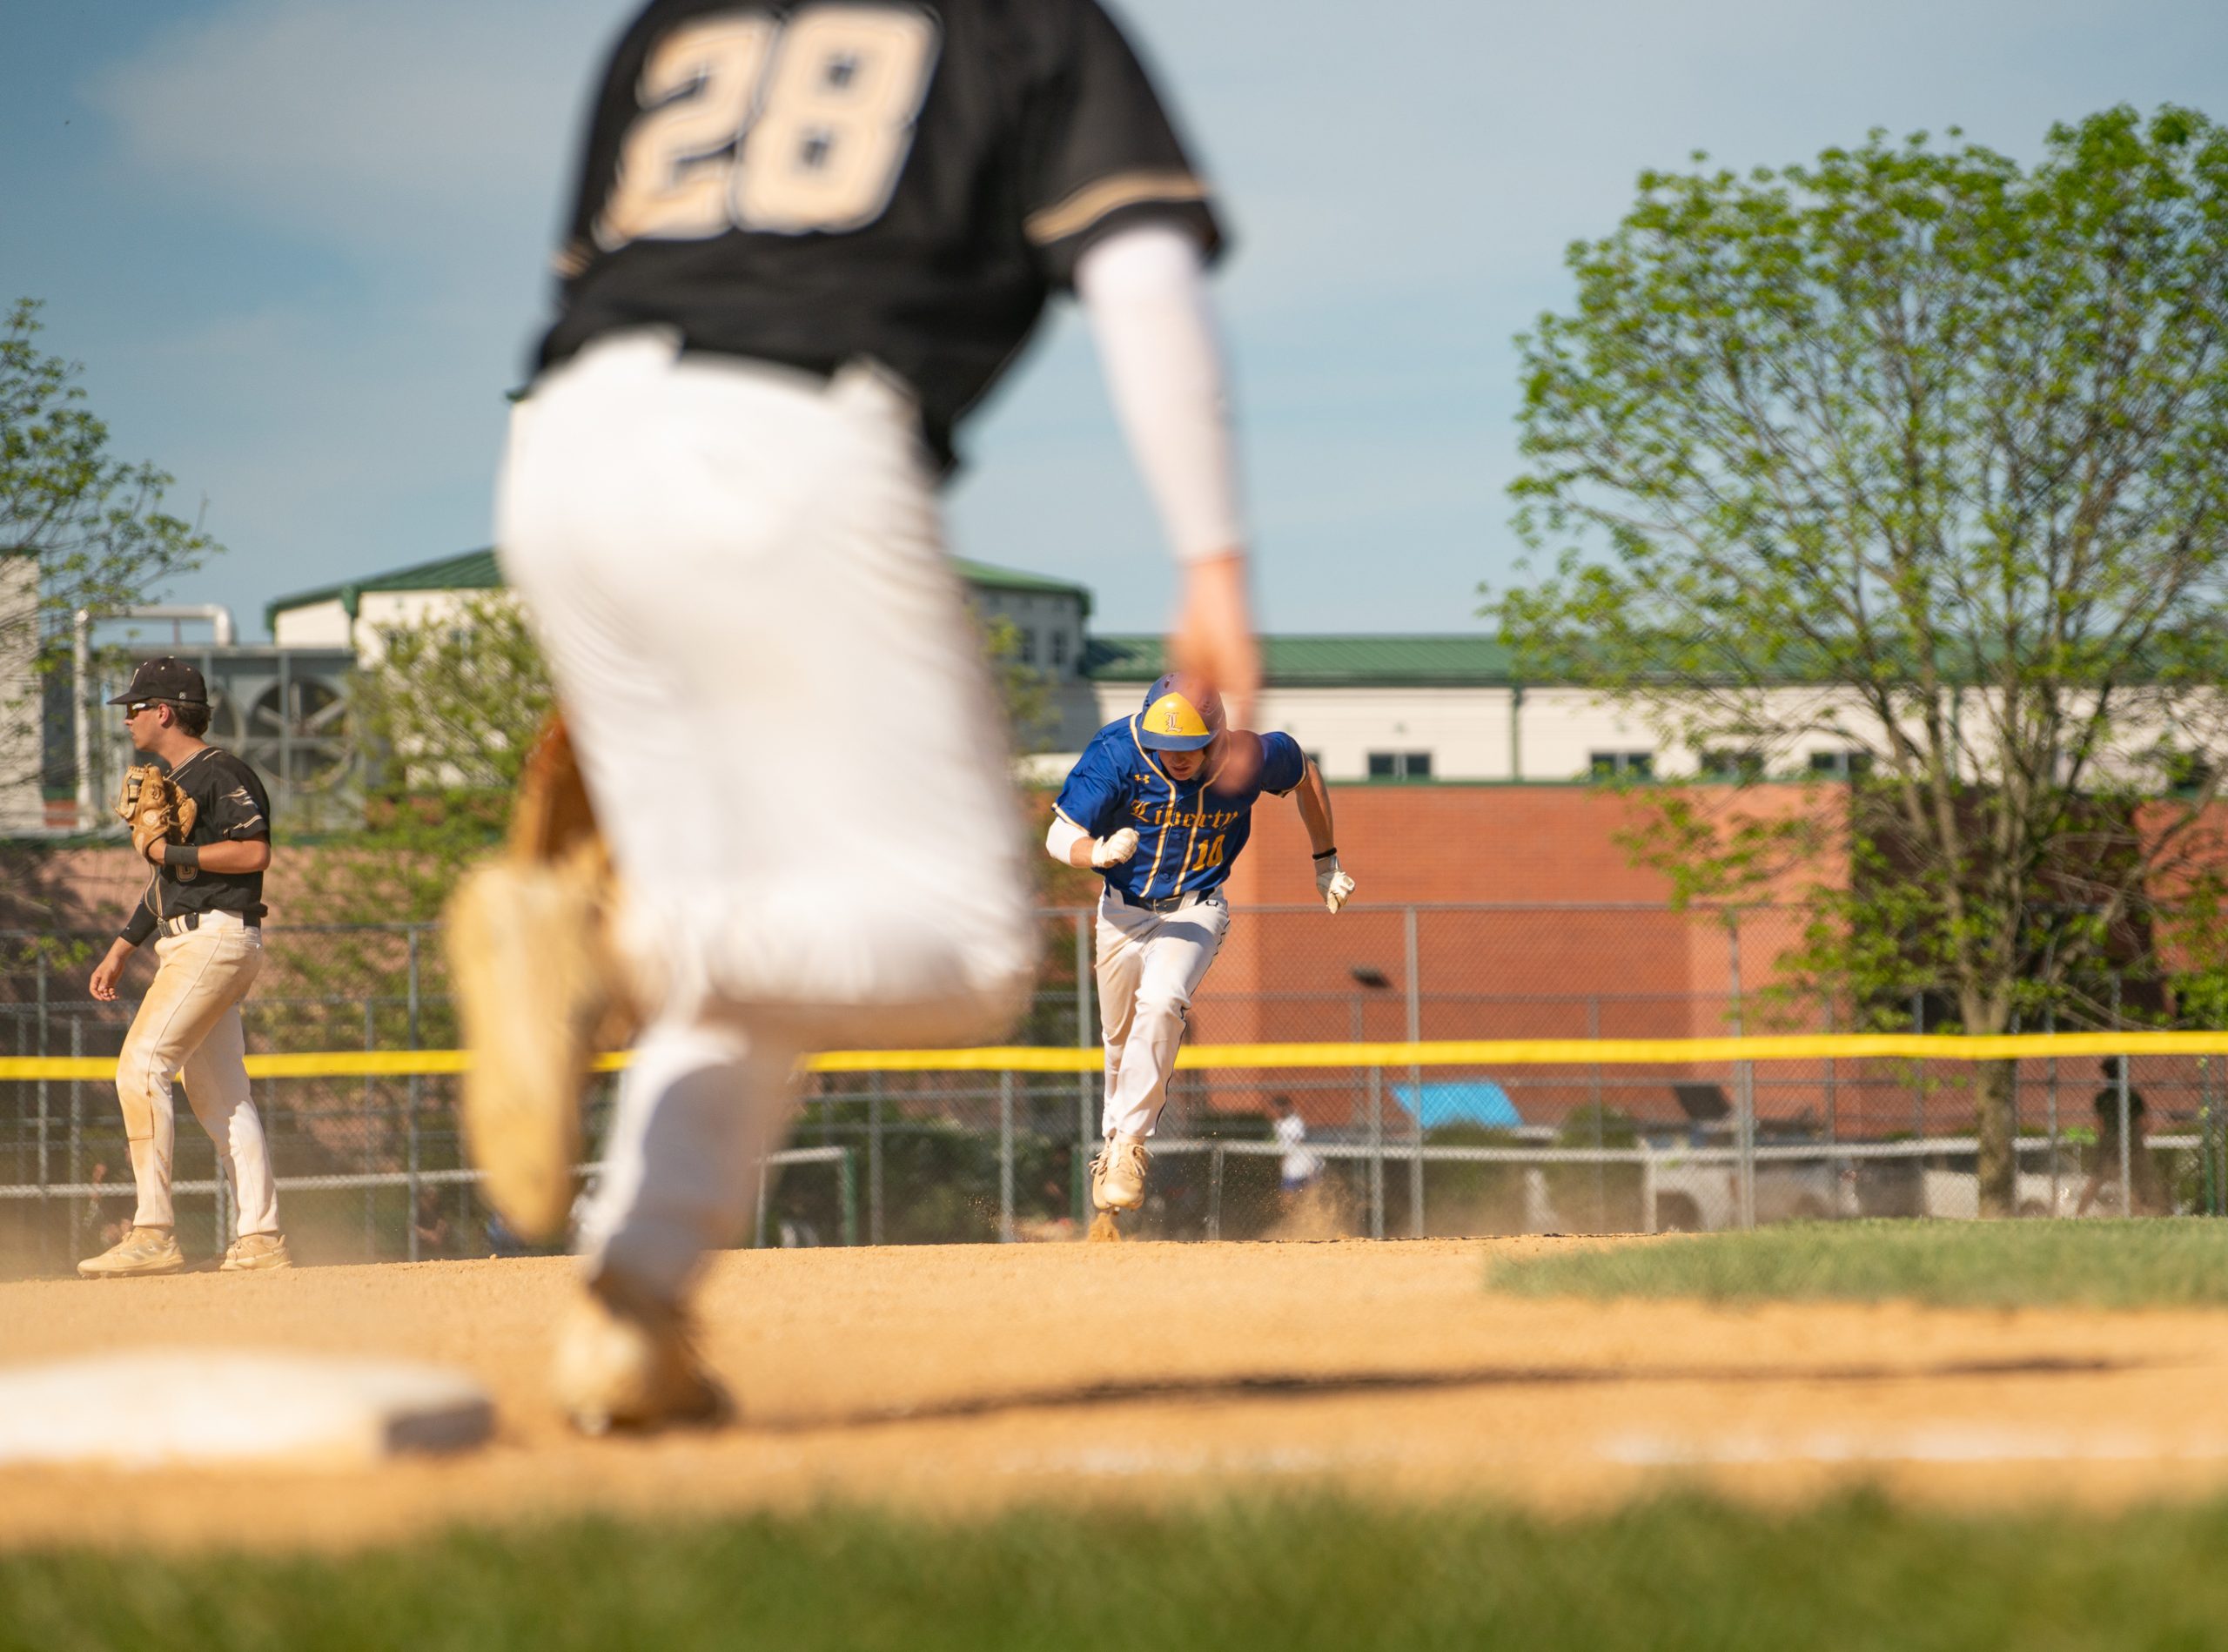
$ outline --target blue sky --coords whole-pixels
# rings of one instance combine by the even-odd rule
[[[1479,581],[1507,579],[1516,556],[1503,489],[1515,468],[1513,333],[1567,297],[1562,248],[1615,223],[1642,167],[1678,165],[1695,148],[1736,165],[1799,160],[1881,124],[1898,132],[1962,124],[1976,140],[2030,158],[2049,124],[2118,103],[2183,103],[2228,118],[2228,9],[2215,0],[1877,0],[1864,7],[1810,0],[1538,0],[1526,5],[1412,0],[1369,8],[1310,0],[1131,0],[1119,7],[1223,192],[1240,242],[1218,283],[1237,377],[1264,624],[1278,631],[1471,629]],[[505,404],[547,302],[543,272],[592,68],[625,10],[605,0],[0,0],[0,296],[44,299],[46,347],[76,359],[123,456],[156,460],[230,552],[171,594],[232,606],[252,636],[272,596],[483,545]],[[1165,620],[1172,583],[1150,513],[1118,442],[1082,328],[1064,316],[965,437],[971,466],[950,495],[955,549],[1091,584],[1102,630],[1153,628]]]

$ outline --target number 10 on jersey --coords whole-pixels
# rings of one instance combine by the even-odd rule
[[[886,6],[829,4],[806,7],[782,22],[764,16],[718,16],[677,29],[651,50],[637,95],[643,111],[622,139],[614,186],[595,227],[597,243],[607,252],[641,238],[702,239],[735,228],[773,233],[841,232],[870,225],[884,212],[909,151],[939,44],[936,24],[923,12]]]

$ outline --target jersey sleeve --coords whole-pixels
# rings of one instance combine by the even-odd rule
[[[1258,782],[1263,791],[1278,796],[1287,795],[1299,783],[1305,772],[1305,757],[1295,740],[1288,734],[1275,732],[1259,737],[1263,752]]]
[[[1104,737],[1094,737],[1065,781],[1055,803],[1057,812],[1095,837],[1105,836],[1122,823],[1122,772],[1110,744]]]
[[[1117,227],[1139,221],[1173,222],[1195,237],[1210,259],[1222,249],[1224,238],[1205,183],[1191,163],[1141,62],[1097,0],[1072,0],[1057,61],[1035,97],[1022,151],[1023,230],[1051,284],[1070,286],[1076,260],[1089,245]]]
[[[218,839],[238,841],[267,838],[270,834],[266,807],[252,777],[243,768],[228,766],[218,777],[214,793],[202,810],[202,820]]]

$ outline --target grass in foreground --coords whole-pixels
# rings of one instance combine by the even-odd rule
[[[983,1524],[939,1525],[849,1511],[696,1525],[564,1524],[519,1534],[447,1534],[416,1546],[337,1559],[65,1554],[0,1557],[0,1646],[50,1652],[198,1646],[265,1652],[408,1648],[413,1652],[726,1648],[923,1652],[1150,1648],[1154,1652],[1356,1652],[1356,1649],[1491,1648],[1792,1652],[1795,1649],[2217,1646],[2228,1622],[2228,1504],[2108,1516],[2064,1514],[1982,1520],[1908,1513],[1862,1495],[1788,1514],[1681,1498],[1572,1522],[1476,1509],[1387,1510],[1325,1499],[1163,1515],[1021,1511]]]
[[[1487,1284],[1495,1290],[1531,1296],[1575,1295],[1595,1298],[1696,1298],[1716,1302],[1809,1299],[1869,1300],[1906,1299],[1938,1306],[2000,1307],[2079,1306],[2112,1308],[2228,1306],[2228,1223],[2198,1218],[2131,1221],[2048,1222],[1869,1221],[1797,1225],[1504,1260],[1489,1271]]]

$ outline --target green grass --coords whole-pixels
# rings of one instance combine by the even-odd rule
[[[2122,1222],[1950,1222],[1874,1221],[1798,1225],[1504,1260],[1492,1267],[1486,1283],[1494,1290],[1533,1296],[1693,1298],[1718,1302],[1800,1299],[1869,1300],[1906,1299],[1942,1306],[2000,1307],[2083,1306],[2114,1308],[2228,1306],[2228,1222],[2200,1218]]]
[[[1484,1509],[1384,1510],[1325,1499],[1158,1515],[1026,1510],[979,1524],[937,1525],[848,1511],[688,1525],[561,1524],[525,1533],[453,1534],[342,1559],[64,1554],[0,1557],[0,1647],[52,1652],[185,1647],[295,1652],[744,1648],[943,1652],[1138,1648],[1158,1652],[1359,1652],[1406,1648],[1795,1652],[1801,1649],[2100,1648],[2218,1646],[2228,1632],[2228,1503],[2109,1516],[2068,1514],[1990,1520],[1907,1513],[1859,1495],[1790,1514],[1681,1498],[1570,1522]]]

